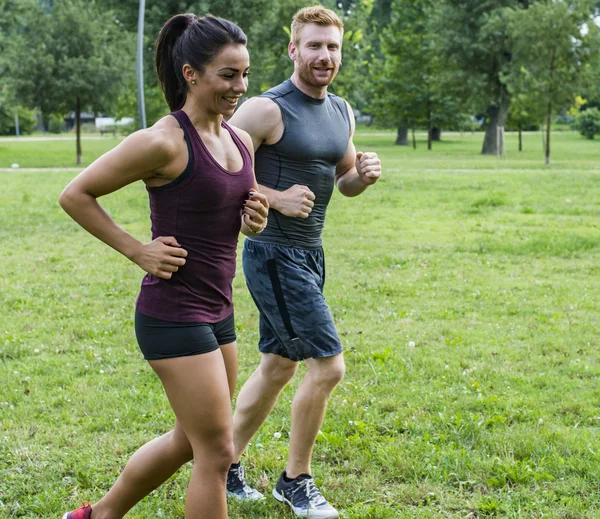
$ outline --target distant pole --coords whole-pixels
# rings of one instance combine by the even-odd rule
[[[15,122],[16,136],[18,137],[20,136],[19,119],[18,113],[15,113]]]
[[[144,27],[145,0],[140,0],[139,3],[138,29],[137,44],[137,72],[138,94],[138,103],[140,126],[142,129],[146,128],[146,119],[144,93],[143,72],[143,51],[144,41],[143,37]]]

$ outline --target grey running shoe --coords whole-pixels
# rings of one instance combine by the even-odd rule
[[[264,495],[257,490],[248,485],[245,479],[245,468],[240,464],[236,466],[231,465],[227,475],[227,496],[242,501],[259,501],[264,499]]]
[[[331,506],[323,496],[315,484],[314,480],[309,474],[304,474],[289,482],[284,480],[285,471],[280,477],[273,492],[273,496],[279,501],[284,503],[291,507],[294,514],[298,517],[312,519],[334,519],[339,518],[339,514],[336,509]]]

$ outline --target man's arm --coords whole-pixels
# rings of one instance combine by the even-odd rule
[[[241,105],[230,120],[230,124],[243,130],[250,135],[255,151],[263,144],[271,145],[279,141],[283,134],[284,127],[280,109],[272,99],[261,97],[256,97],[248,100]],[[303,218],[307,218],[313,209],[315,196],[306,186],[296,185],[284,191],[279,191],[267,187],[259,183],[260,192],[266,195],[268,199],[269,207],[287,216]],[[261,172],[256,172],[259,179]]]
[[[353,113],[347,102],[346,104],[350,118],[351,126],[350,135],[347,149],[345,155],[336,167],[335,181],[339,191],[345,196],[352,197],[359,195],[369,186],[377,182],[381,175],[381,163],[376,153],[370,152],[357,152],[353,142],[353,138],[355,129],[355,122]]]

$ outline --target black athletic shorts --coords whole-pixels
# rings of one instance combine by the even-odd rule
[[[236,338],[233,313],[228,317],[217,323],[176,323],[164,321],[147,316],[136,310],[135,315],[135,332],[139,346],[146,360],[156,360],[194,355],[206,353],[216,350],[222,345],[234,342]]]

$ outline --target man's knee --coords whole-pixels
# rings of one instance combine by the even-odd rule
[[[333,391],[338,384],[343,380],[345,373],[345,365],[342,355],[321,359],[310,359],[307,363],[309,374],[314,383],[324,391]]]
[[[267,382],[276,386],[283,387],[292,379],[298,368],[298,362],[273,354],[263,354],[262,360],[260,366],[261,374]]]

